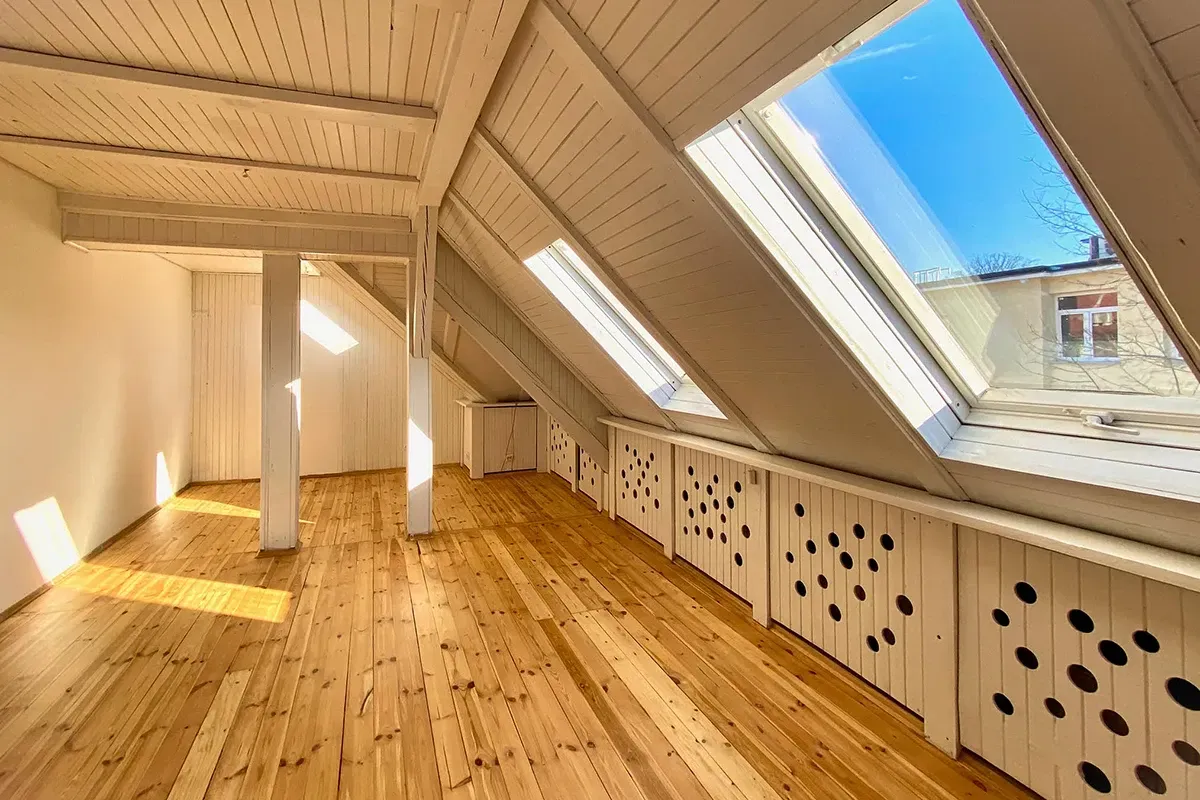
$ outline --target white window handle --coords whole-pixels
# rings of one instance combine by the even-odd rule
[[[1138,430],[1118,427],[1114,425],[1115,420],[1114,415],[1110,412],[1097,412],[1083,411],[1081,414],[1081,422],[1087,427],[1111,433],[1117,433],[1134,436],[1141,435]]]

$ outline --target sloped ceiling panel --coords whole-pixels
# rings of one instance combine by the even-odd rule
[[[667,8],[657,0],[563,0],[564,7],[675,141],[689,142],[824,49],[891,4],[892,0],[781,0],[699,0],[672,4]]]
[[[657,320],[707,372],[777,449],[795,457],[909,485],[927,463],[913,444],[846,366],[743,246],[722,232],[708,230],[690,212],[698,198],[681,195],[636,143],[595,101],[581,82],[534,32],[523,30],[480,121],[600,253]]]
[[[1131,0],[1130,6],[1148,40],[1182,98],[1192,118],[1200,125],[1200,4],[1189,0]]]

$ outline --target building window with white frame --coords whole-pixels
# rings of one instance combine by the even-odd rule
[[[1063,359],[1109,361],[1119,359],[1118,338],[1118,302],[1116,292],[1060,296],[1056,298],[1058,345],[1058,356]]]

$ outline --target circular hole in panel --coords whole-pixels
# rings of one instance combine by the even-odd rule
[[[803,517],[805,514],[805,510],[804,506],[800,503],[796,503],[794,507],[794,512],[797,517]]]
[[[1082,665],[1076,664],[1072,664],[1067,669],[1068,677],[1075,686],[1082,691],[1088,693],[1095,693],[1098,688],[1098,682],[1092,672]]]
[[[1071,626],[1081,633],[1087,634],[1093,632],[1095,627],[1094,623],[1090,616],[1084,611],[1080,609],[1073,609],[1066,615]]]
[[[642,513],[645,514],[646,512],[646,507],[643,505],[641,508]]]
[[[894,540],[890,535],[885,533],[880,538],[880,543],[884,550],[888,551],[892,551],[895,546]]]
[[[1176,740],[1172,745],[1172,749],[1176,756],[1185,763],[1192,766],[1200,766],[1200,752],[1188,742],[1181,740]]]
[[[739,567],[741,567],[743,563],[742,557],[740,553],[735,553],[734,560],[735,564]]]
[[[750,527],[746,524],[741,525],[741,532],[744,538],[749,539],[751,535]]]
[[[694,519],[695,514],[695,510],[691,508],[688,509],[688,514],[689,518]]]
[[[700,512],[703,514],[707,513],[707,505],[705,502],[701,502],[700,505]]]
[[[1051,697],[1045,699],[1044,704],[1047,711],[1054,717],[1058,719],[1063,719],[1066,715],[1065,707],[1056,699]]]
[[[621,494],[622,499],[626,499],[626,495],[625,492],[622,492],[622,496]]]
[[[628,476],[626,476],[626,470],[622,469],[621,474],[621,476],[623,479]]]
[[[722,544],[728,543],[727,542],[727,538],[726,533],[722,532],[719,537]]]
[[[630,452],[630,445],[626,444],[625,446],[625,450],[626,452]]]
[[[810,539],[806,543],[806,550],[811,554],[816,554],[817,547],[814,540]]]
[[[840,556],[839,560],[843,567],[848,570],[853,569],[853,557],[847,552],[843,552]]]
[[[1125,666],[1128,662],[1128,657],[1126,652],[1123,647],[1114,641],[1110,640],[1102,640],[1098,646],[1099,651],[1103,658],[1111,664],[1115,666]]]
[[[723,512],[720,516],[720,519],[722,523],[726,523],[727,522],[727,518],[725,514]]]
[[[700,487],[699,481],[695,481],[694,484],[694,489],[698,491],[699,491]]]
[[[655,460],[655,456],[654,452],[650,452],[649,454],[649,458],[650,462]]]
[[[1109,731],[1118,736],[1126,736],[1130,733],[1128,724],[1122,716],[1114,710],[1110,709],[1106,709],[1100,712],[1101,721]]]
[[[734,485],[734,489],[735,493],[739,493],[742,491],[742,487],[740,483],[740,481],[735,481]]]
[[[636,463],[639,468],[643,466],[643,463],[641,458],[637,458],[639,459],[636,459]]]
[[[726,507],[730,509],[734,508],[734,501],[732,496],[727,496],[726,501]]]
[[[1022,581],[1014,585],[1014,592],[1021,601],[1027,604],[1034,604],[1037,600],[1037,593],[1033,586],[1026,582]]]
[[[855,523],[853,527],[853,533],[856,538],[861,540],[865,538],[866,534],[865,528],[863,527],[861,523]]]
[[[787,563],[794,563],[795,558],[794,554],[790,551],[788,551],[785,556]]]
[[[1141,784],[1150,792],[1157,795],[1164,795],[1167,791],[1166,783],[1159,773],[1152,768],[1146,765],[1140,765],[1135,768],[1135,774]]]
[[[1007,716],[1011,716],[1014,712],[1014,707],[1010,699],[1002,693],[995,693],[992,698],[995,706],[1001,713]]]
[[[1010,623],[1010,619],[1006,612],[999,608],[995,608],[992,613],[992,618],[996,624],[1002,627],[1007,627]]]
[[[866,642],[869,649],[873,652],[878,652],[880,648],[879,643],[874,635],[868,635],[866,638]]]
[[[837,548],[840,543],[840,539],[835,531],[828,534],[828,541],[832,547]]]
[[[1083,761],[1079,765],[1079,772],[1082,779],[1090,788],[1099,793],[1104,794],[1110,793],[1112,789],[1111,782],[1105,773],[1098,767],[1090,762]]]
[[[904,616],[911,616],[914,612],[912,601],[903,594],[896,597],[896,607]]]
[[[718,510],[720,507],[720,498],[714,498],[712,502],[712,506],[714,510]]]
[[[634,498],[636,499],[638,496],[638,490],[636,489],[634,489],[632,493]]]
[[[687,490],[685,489],[682,493],[682,499],[686,502],[689,498],[689,494]]]
[[[707,527],[706,532],[707,538],[711,540],[714,538],[714,532],[711,527]]]
[[[836,622],[840,622],[842,617],[841,611],[836,604],[830,604],[828,610],[829,616]]]
[[[713,488],[711,484],[710,484],[706,486],[706,491],[709,496],[713,496]]]
[[[628,481],[625,482],[625,487],[626,489],[630,488],[630,485]]]
[[[682,531],[685,536],[689,534],[689,530],[687,526],[683,526],[683,527]]]
[[[1189,710],[1194,711],[1200,710],[1200,692],[1194,684],[1182,677],[1173,677],[1167,681],[1166,687],[1169,694],[1176,703]]]
[[[660,502],[657,498],[653,502],[653,504],[655,509],[659,509],[660,507]]]
[[[699,536],[701,532],[700,533],[700,529],[698,525],[697,525],[695,526],[694,527],[694,531],[695,535]]]
[[[687,469],[688,475],[690,476],[694,476],[694,469],[693,467],[689,465]]]
[[[632,455],[636,458],[638,455],[638,451],[635,447],[632,452]]]
[[[823,589],[828,589],[828,580],[823,574],[819,574],[817,581],[818,585]]]
[[[871,572],[878,572],[879,568],[879,564],[875,558],[870,558],[868,561],[868,567]]]
[[[890,646],[894,646],[896,643],[896,637],[893,631],[889,628],[885,627],[881,633],[886,643]]]
[[[860,601],[865,601],[866,597],[866,593],[864,588],[860,585],[856,585],[853,590],[854,596]]]
[[[1155,636],[1147,631],[1140,630],[1135,632],[1132,636],[1134,642],[1137,647],[1147,653],[1157,653],[1160,649],[1160,644]]]
[[[1015,654],[1018,661],[1021,665],[1030,670],[1035,670],[1039,667],[1039,662],[1036,654],[1026,647],[1023,646],[1016,649]]]
[[[719,483],[719,475],[715,474],[714,473],[712,481],[714,485]]]
[[[803,597],[807,595],[807,589],[805,585],[802,580],[797,580],[794,585],[795,590],[798,595]]]

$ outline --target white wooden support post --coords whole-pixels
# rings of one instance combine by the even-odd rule
[[[958,758],[960,748],[958,694],[958,615],[957,528],[953,523],[926,516],[922,516],[921,549],[924,725],[926,739],[953,758]]]
[[[615,521],[617,516],[615,503],[617,474],[616,435],[615,428],[608,426],[608,443],[609,464],[607,485],[608,493],[608,513],[610,520]]]
[[[770,476],[768,472],[752,467],[747,472],[749,506],[750,512],[747,523],[751,529],[748,550],[748,593],[754,619],[763,626],[769,626],[772,612],[770,602],[771,594],[769,552],[772,533],[769,528],[770,488]]]
[[[261,367],[262,377],[260,517],[260,551],[278,551],[298,548],[301,399],[300,369],[300,259],[298,254],[284,255],[264,255],[262,259],[262,338]]]
[[[551,457],[551,416],[546,410],[539,406],[537,412],[538,425],[537,430],[537,471],[543,473],[550,473]]]
[[[666,512],[667,528],[662,544],[665,557],[669,560],[673,560],[675,553],[676,504],[675,499],[675,461],[676,449],[675,445],[668,445],[665,455],[665,463],[661,469],[666,478],[665,485],[665,495],[668,499]]]
[[[573,468],[571,470],[571,489],[573,493],[578,493],[580,484],[580,470],[581,462],[580,455],[581,449],[578,444],[572,438],[571,443],[572,451],[571,456]]]
[[[438,229],[438,208],[431,206],[420,206],[416,215],[415,226],[417,239],[416,256],[410,263],[407,274],[406,313],[408,348],[407,376],[408,386],[407,398],[408,418],[406,446],[407,456],[407,530],[409,536],[425,535],[432,531],[433,441],[431,361],[433,305]],[[481,461],[479,454],[473,453],[476,461]]]

